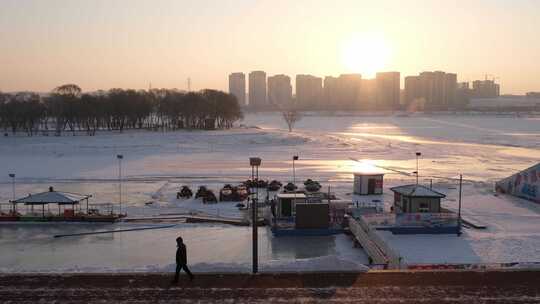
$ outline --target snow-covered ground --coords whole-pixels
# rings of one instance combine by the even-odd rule
[[[406,263],[413,264],[478,263],[482,264],[501,263],[535,263],[540,262],[540,205],[517,198],[502,196],[475,194],[467,195],[468,191],[465,196],[462,214],[465,219],[470,218],[479,223],[486,225],[488,229],[463,229],[463,234],[459,238],[455,235],[394,235],[387,231],[377,231],[389,245],[401,255]],[[444,205],[448,208],[457,211],[457,202],[447,201]],[[448,191],[452,194],[452,190]]]
[[[131,216],[138,216],[188,212],[194,210],[227,217],[241,216],[232,203],[202,206],[198,201],[180,201],[175,199],[175,192],[184,184],[194,188],[205,185],[217,192],[224,183],[239,183],[250,176],[248,157],[258,156],[264,159],[259,174],[266,179],[292,180],[292,155],[297,154],[301,157],[296,163],[297,180],[312,178],[320,181],[343,199],[351,199],[353,172],[374,164],[389,169],[385,176],[385,188],[414,181],[414,177],[403,174],[415,171],[415,152],[420,150],[420,182],[428,184],[431,178],[436,189],[449,195],[444,206],[456,208],[457,184],[444,178],[464,174],[464,212],[488,225],[487,231],[469,230],[456,242],[455,237],[388,236],[392,244],[410,262],[462,262],[540,261],[540,209],[532,203],[517,199],[493,195],[494,182],[540,161],[540,117],[454,116],[429,116],[407,117],[379,116],[335,116],[313,115],[305,116],[292,133],[288,133],[279,114],[247,114],[243,128],[225,131],[205,131],[101,133],[94,137],[81,136],[41,137],[10,136],[0,138],[0,167],[4,173],[0,178],[0,202],[7,202],[12,197],[9,173],[17,173],[16,190],[18,196],[45,190],[51,185],[59,190],[91,194],[96,202],[118,202],[118,154],[124,154],[122,165],[124,210]],[[2,252],[9,252],[8,258],[0,258],[0,268],[4,270],[73,269],[77,267],[96,270],[119,269],[169,269],[174,236],[179,233],[196,244],[205,234],[208,247],[193,245],[190,250],[190,261],[201,270],[236,264],[249,268],[250,254],[249,230],[237,227],[180,224],[175,229],[142,231],[50,242],[28,238],[27,225],[16,229],[0,226]],[[265,250],[267,267],[302,267],[308,269],[313,266],[347,264],[352,260],[366,263],[366,257],[360,249],[350,249],[351,245],[343,235],[326,241],[308,238],[290,242],[274,239],[262,228],[263,246],[271,246]],[[50,250],[49,258],[36,260],[32,251]],[[100,255],[91,254],[94,241],[98,240]],[[296,261],[306,247],[313,254]],[[328,250],[316,251],[319,243],[328,244]],[[386,189],[385,199],[388,206],[393,197]],[[16,244],[25,239],[24,255]],[[147,252],[132,248],[136,245],[149,248]],[[424,242],[430,249],[422,250]]]

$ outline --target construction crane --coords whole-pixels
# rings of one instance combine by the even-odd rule
[[[497,75],[489,74],[485,74],[485,80],[487,81],[489,76],[493,77],[491,79],[494,83],[496,79],[500,79],[500,77],[495,76]]]

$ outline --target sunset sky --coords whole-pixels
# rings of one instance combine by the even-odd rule
[[[227,89],[227,75],[238,71],[265,70],[269,75],[283,73],[292,76],[307,73],[321,76],[357,72],[368,78],[376,71],[401,71],[402,77],[426,70],[440,70],[458,73],[458,81],[498,77],[502,93],[521,93],[540,90],[540,0],[377,0],[194,0],[190,1],[169,0],[0,0],[0,91],[23,90],[48,91],[62,83],[76,83],[85,90],[108,89],[113,87],[132,88],[164,87],[185,89],[187,77],[191,77],[193,89],[208,88]]]

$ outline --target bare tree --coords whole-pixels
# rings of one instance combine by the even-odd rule
[[[294,126],[297,122],[301,120],[302,116],[302,115],[299,111],[294,108],[287,108],[289,109],[285,109],[281,110],[283,118],[287,124],[290,133],[293,130]]]

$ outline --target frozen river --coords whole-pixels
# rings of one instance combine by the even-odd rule
[[[183,203],[173,199],[179,185],[186,184],[195,187],[204,184],[216,190],[227,182],[233,183],[247,179],[250,173],[248,157],[259,156],[264,160],[259,173],[266,179],[292,180],[291,155],[298,154],[301,158],[296,164],[298,179],[313,178],[329,186],[344,199],[350,198],[353,172],[374,164],[386,168],[385,188],[414,181],[408,174],[415,170],[415,151],[422,152],[419,171],[421,183],[433,182],[434,186],[448,195],[446,206],[451,209],[456,207],[456,183],[447,179],[463,173],[465,179],[464,202],[469,204],[464,212],[494,223],[485,234],[474,232],[466,233],[463,239],[479,245],[466,246],[472,261],[489,262],[524,260],[540,261],[540,234],[535,227],[540,227],[540,212],[537,207],[521,200],[496,201],[497,211],[486,202],[491,201],[495,181],[540,161],[540,117],[450,116],[395,117],[391,116],[305,116],[290,134],[279,114],[248,114],[242,124],[248,127],[227,131],[205,131],[103,133],[93,137],[82,136],[44,137],[9,136],[0,138],[0,167],[4,173],[0,178],[0,202],[7,202],[12,197],[9,173],[16,173],[16,196],[43,191],[52,185],[59,190],[93,194],[96,202],[118,202],[118,169],[117,154],[123,154],[123,197],[128,215],[150,215],[201,209],[192,203]],[[51,240],[51,235],[61,230],[78,231],[97,228],[75,225],[46,226],[0,225],[0,268],[5,271],[52,270],[170,270],[175,235],[182,234],[190,247],[190,261],[199,272],[214,269],[249,270],[250,254],[249,229],[236,227],[181,224],[174,228],[69,239]],[[343,236],[319,239],[275,240],[261,228],[261,259],[269,269],[309,268],[315,265],[336,265],[336,269],[357,267],[355,263],[366,263],[366,258],[361,249],[352,249],[350,240]],[[207,213],[235,216],[233,208],[219,205],[206,208]],[[507,249],[513,246],[519,246],[516,252]],[[386,189],[387,203],[392,199]],[[406,247],[403,252],[413,252]]]
[[[193,272],[206,272],[251,271],[251,228],[203,224],[179,224],[173,228],[69,237],[54,238],[53,235],[138,227],[148,227],[153,225],[133,224],[48,224],[21,224],[0,226],[2,253],[0,257],[0,271],[12,271],[23,272],[34,271],[47,272],[158,271],[174,271],[175,264],[176,237],[181,235],[188,247],[188,260]],[[267,228],[259,228],[259,249],[260,271],[331,270],[362,270],[368,259],[361,250],[353,248],[349,238],[344,235],[304,238],[273,238]]]

